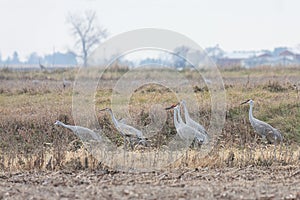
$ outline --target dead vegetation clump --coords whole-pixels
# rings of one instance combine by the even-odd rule
[[[287,90],[289,88],[287,88],[283,86],[277,81],[269,81],[269,83],[264,86],[263,85],[263,89],[265,89],[271,92],[283,92]]]

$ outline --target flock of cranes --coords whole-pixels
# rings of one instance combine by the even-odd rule
[[[184,100],[167,108],[164,110],[172,110],[174,111],[173,115],[174,125],[176,129],[178,136],[184,141],[188,143],[192,141],[198,145],[207,144],[209,141],[209,134],[203,126],[192,119],[189,114],[186,104],[185,100]],[[253,128],[258,135],[269,142],[275,144],[274,153],[276,150],[276,145],[282,142],[283,138],[281,134],[278,130],[274,128],[270,125],[264,122],[253,117],[253,108],[254,104],[253,100],[250,99],[240,104],[250,103],[249,114],[249,120]],[[147,145],[147,139],[141,131],[129,125],[124,123],[126,122],[118,121],[110,108],[105,108],[99,111],[107,111],[111,116],[112,121],[115,127],[120,134],[124,139],[124,148],[126,148],[126,143],[130,142],[129,143],[130,147],[134,150],[134,143],[136,140],[137,144]],[[73,131],[76,135],[80,135],[87,134],[97,137],[94,131],[84,127],[67,125],[59,121],[56,121],[55,125],[59,125],[69,129]],[[181,105],[184,111],[185,123],[181,116]]]

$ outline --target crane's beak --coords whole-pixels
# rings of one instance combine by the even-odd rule
[[[165,108],[165,110],[169,110],[172,109],[178,105],[179,103],[175,104],[172,105],[172,106]]]
[[[240,104],[241,105],[242,105],[247,103],[251,100],[249,99],[245,101]]]
[[[102,111],[106,111],[108,109],[106,108],[99,110],[101,112]]]

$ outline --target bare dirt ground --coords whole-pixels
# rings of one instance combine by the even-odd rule
[[[250,166],[245,168],[203,169],[182,169],[169,172],[128,172],[119,172],[106,170],[90,171],[51,171],[12,173],[2,173],[0,177],[0,199],[300,199],[300,171],[299,166],[286,166],[256,167]]]

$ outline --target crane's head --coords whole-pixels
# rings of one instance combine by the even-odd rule
[[[55,125],[61,125],[63,123],[57,120],[54,124]]]
[[[252,99],[249,99],[241,103],[241,105],[248,103],[251,105],[255,104],[254,103]]]
[[[105,109],[101,109],[100,112],[103,111],[111,111],[111,108],[103,108]]]
[[[167,110],[168,110],[176,108],[178,106],[179,106],[180,103],[176,103],[178,104],[174,104],[171,106],[164,109]]]

